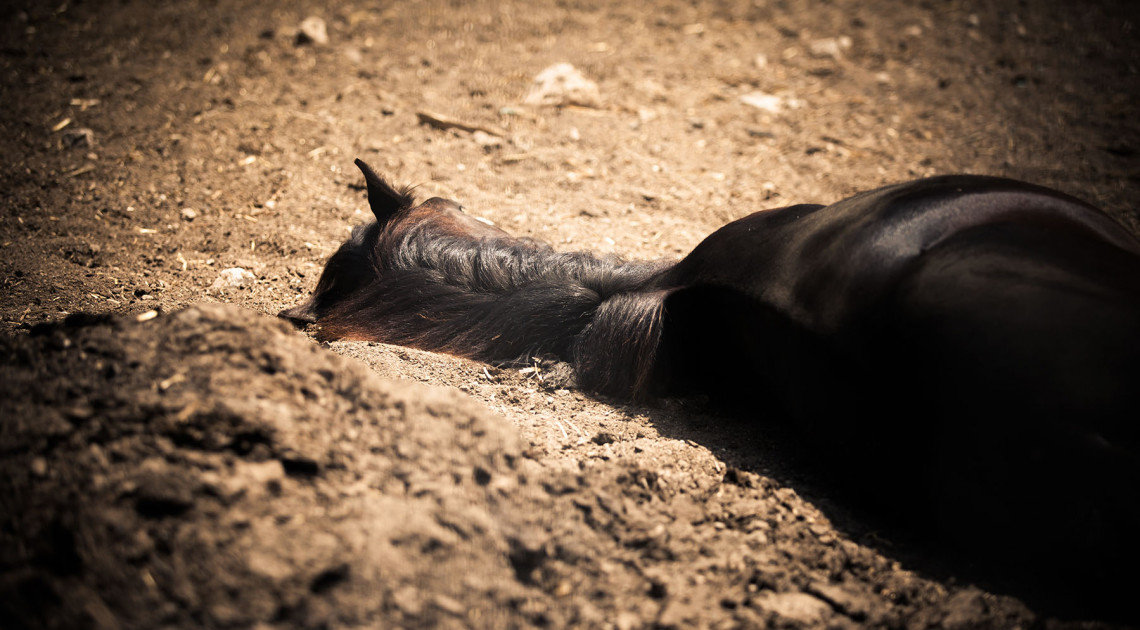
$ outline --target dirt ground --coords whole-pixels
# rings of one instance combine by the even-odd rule
[[[580,249],[639,258],[679,257],[721,224],[762,208],[830,201],[886,183],[953,171],[1002,175],[1045,184],[1091,202],[1140,234],[1140,10],[1131,1],[807,0],[689,3],[359,1],[109,1],[6,4],[0,10],[0,260],[3,375],[0,413],[0,627],[893,627],[1109,627],[1140,619],[1136,606],[1119,598],[1140,585],[1138,572],[1098,599],[1058,576],[1045,588],[1013,569],[993,573],[879,528],[782,456],[762,427],[726,423],[689,404],[618,405],[577,392],[557,370],[494,366],[379,344],[316,344],[270,316],[301,301],[350,227],[369,218],[356,156],[425,197],[447,196],[510,232]],[[598,86],[598,103],[563,106],[525,104],[535,74],[557,62],[571,63]],[[328,42],[307,40],[298,29],[310,15],[325,21]],[[446,128],[420,123],[424,112],[464,123]],[[237,284],[221,282],[233,267],[250,272]]]

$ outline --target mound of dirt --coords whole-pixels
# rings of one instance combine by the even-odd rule
[[[235,306],[199,305],[151,319],[74,315],[62,323],[37,326],[28,336],[3,339],[0,484],[4,522],[0,534],[0,613],[14,627],[76,628],[223,627],[515,627],[870,626],[1025,627],[1037,618],[1017,600],[925,580],[840,534],[813,506],[765,477],[734,469],[687,479],[669,478],[619,455],[575,471],[548,467],[528,452],[514,427],[456,391],[382,379],[362,364],[323,349],[278,322]]]
[[[510,552],[526,525],[496,519],[500,498],[520,482],[518,438],[505,423],[449,390],[381,381],[362,366],[322,350],[277,323],[235,307],[210,304],[147,322],[74,318],[62,326],[40,327],[30,339],[6,345],[4,452],[20,454],[5,460],[4,500],[13,521],[4,534],[5,566],[21,568],[4,579],[12,616],[29,626],[78,627],[84,619],[98,627],[151,627],[171,623],[214,626],[275,621],[296,625],[417,619],[429,624],[458,610],[492,619],[497,605],[527,596],[511,577]],[[467,566],[482,568],[477,587],[497,594],[486,599],[465,598]]]

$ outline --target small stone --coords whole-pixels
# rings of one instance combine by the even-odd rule
[[[324,20],[315,16],[309,16],[303,20],[299,26],[297,37],[297,44],[302,45],[311,43],[318,45],[325,45],[329,43],[329,39],[326,24]]]
[[[646,78],[639,83],[639,87],[653,100],[661,101],[665,100],[668,93],[667,88],[661,83],[651,78]]]
[[[241,474],[245,475],[252,484],[265,485],[272,481],[283,479],[286,471],[281,461],[276,459],[271,459],[263,462],[251,463],[242,463],[239,468],[235,471],[235,475]]]
[[[95,146],[94,132],[89,128],[84,127],[65,130],[60,136],[61,145],[65,148],[89,148]]]
[[[828,614],[831,610],[831,606],[820,599],[807,593],[801,592],[793,592],[777,593],[768,591],[756,600],[761,608],[771,611],[788,620],[811,626],[818,625]]]
[[[603,431],[594,435],[592,440],[595,444],[602,445],[613,443],[617,441],[617,437],[608,432]]]
[[[134,487],[136,511],[143,517],[157,519],[181,515],[193,507],[194,501],[192,482],[171,471],[147,471],[126,485]]]
[[[246,561],[248,568],[257,574],[277,580],[283,580],[293,575],[296,571],[292,564],[286,559],[272,550],[262,549],[256,549],[249,552]]]
[[[193,221],[198,215],[197,211],[191,208],[183,208],[180,212],[182,219],[186,221]]]
[[[828,57],[838,59],[843,56],[843,52],[851,47],[853,41],[848,37],[843,36],[836,38],[825,38],[812,41],[809,45],[809,54],[813,57],[820,58]]]
[[[30,466],[32,474],[38,477],[44,477],[47,475],[48,467],[46,460],[42,457],[35,457],[32,461]]]
[[[210,287],[211,290],[219,290],[244,288],[254,283],[256,279],[252,273],[244,268],[235,267],[223,270]]]
[[[642,621],[638,615],[632,612],[626,611],[618,614],[614,624],[618,630],[632,630],[643,626]]]
[[[392,603],[402,612],[407,615],[413,616],[417,616],[421,614],[423,610],[423,603],[420,595],[417,589],[411,586],[405,586],[396,590],[391,597]]]
[[[210,610],[210,614],[214,622],[221,626],[233,625],[242,619],[242,614],[240,610],[229,603],[223,602],[211,606]]]
[[[524,102],[528,105],[549,105],[553,106],[574,105],[586,107],[598,107],[601,102],[600,92],[597,84],[586,78],[570,63],[559,63],[548,67],[536,75],[530,91]]]
[[[755,91],[739,97],[742,102],[758,109],[773,113],[777,113],[781,111],[783,107],[783,99],[777,96],[758,91]]]

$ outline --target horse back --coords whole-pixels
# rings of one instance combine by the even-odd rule
[[[1095,208],[1058,192],[1009,179],[975,176],[946,176],[896,185],[864,193],[828,206],[804,205],[755,213],[729,224],[709,236],[671,270],[664,283],[676,287],[711,285],[739,291],[776,309],[805,326],[822,331],[836,331],[884,299],[912,265],[926,257],[944,241],[981,226],[1002,224],[1016,230],[1048,228],[1057,242],[1070,238],[1081,241],[1095,257],[1100,250],[1122,250],[1140,261],[1140,241]],[[1021,258],[1050,258],[1050,248],[1022,252]]]

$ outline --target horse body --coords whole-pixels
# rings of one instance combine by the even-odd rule
[[[735,415],[795,426],[806,458],[833,469],[880,505],[909,502],[944,535],[1011,562],[1033,564],[1041,549],[1050,547],[1049,567],[1078,567],[1090,583],[1105,584],[1111,569],[1140,559],[1134,531],[1140,527],[1140,453],[1140,242],[1096,209],[1061,193],[1007,179],[953,175],[890,186],[828,205],[802,205],[755,213],[715,231],[679,262],[632,263],[580,253],[559,253],[537,241],[516,238],[467,216],[455,203],[435,198],[417,206],[360,162],[377,222],[358,230],[330,260],[309,303],[282,312],[283,317],[319,325],[318,336],[377,340],[499,362],[547,352],[573,364],[581,387],[629,400],[700,393]],[[1057,516],[1058,500],[1070,514]]]
[[[1112,572],[1140,559],[1133,533],[1140,524],[1140,246],[1131,235],[1091,207],[1053,191],[1003,179],[957,176],[919,181],[865,193],[830,206],[797,206],[753,214],[721,228],[662,276],[665,317],[655,380],[671,389],[705,393],[737,415],[793,424],[800,436],[801,458],[840,477],[848,494],[859,493],[879,510],[903,511],[905,520],[935,522],[941,536],[1006,565],[1078,571],[1100,587]]]
[[[887,187],[828,206],[798,206],[755,213],[721,228],[698,245],[691,254],[663,274],[659,286],[669,291],[664,312],[677,314],[663,336],[664,345],[707,329],[725,338],[720,347],[733,348],[727,339],[759,339],[789,355],[775,361],[759,346],[744,359],[776,369],[817,357],[806,378],[835,371],[828,364],[844,366],[843,380],[886,380],[886,388],[918,379],[909,389],[923,392],[918,401],[940,399],[940,405],[923,405],[925,413],[937,414],[947,405],[974,405],[974,413],[1025,411],[1038,399],[1034,414],[1049,416],[1082,412],[1123,418],[1136,400],[1133,382],[1140,359],[1140,242],[1098,211],[1062,194],[1011,180],[972,176],[949,176]],[[754,314],[718,324],[727,308],[706,308],[710,298],[750,309]],[[830,389],[807,384],[784,395],[825,396]],[[725,362],[736,372],[756,371],[756,366],[741,371],[727,355],[722,361],[704,357],[705,366]],[[785,342],[758,328],[776,328]],[[680,340],[690,346],[718,345]]]

